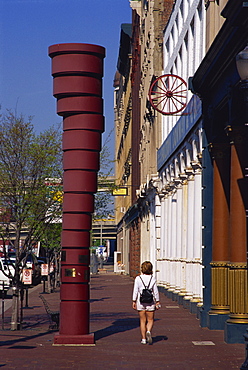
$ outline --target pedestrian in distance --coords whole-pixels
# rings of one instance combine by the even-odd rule
[[[99,259],[100,270],[101,269],[103,269],[103,264],[104,258],[103,253],[101,253]]]
[[[155,277],[153,275],[153,267],[151,262],[146,261],[141,264],[141,274],[135,278],[133,292],[133,301],[132,305],[134,309],[138,311],[140,320],[141,344],[152,344],[152,338],[151,334],[154,322],[154,318],[155,310],[161,308],[159,300],[159,294],[157,286]]]

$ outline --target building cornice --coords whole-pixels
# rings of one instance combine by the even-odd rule
[[[202,97],[210,94],[210,90],[214,90],[216,85],[218,85],[219,80],[232,63],[235,63],[235,58],[239,51],[243,49],[247,44],[248,28],[248,24],[247,20],[248,16],[248,8],[243,0],[237,0],[233,1],[229,1],[221,13],[226,19],[223,25],[201,63],[192,80],[193,92]]]

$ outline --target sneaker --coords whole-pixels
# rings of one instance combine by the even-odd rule
[[[146,344],[146,342],[147,344],[146,339],[142,339],[141,342],[141,344]]]
[[[148,331],[146,333],[146,338],[148,343],[151,344],[152,344],[152,340],[151,333],[152,332]]]

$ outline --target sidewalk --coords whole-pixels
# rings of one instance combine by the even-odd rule
[[[131,307],[131,297],[133,285],[133,279],[124,275],[116,275],[107,268],[107,272],[103,271],[98,275],[91,275],[91,332],[95,333],[96,346],[92,347],[61,347],[53,346],[53,338],[56,331],[49,329],[49,322],[42,303],[38,296],[43,290],[42,284],[30,293],[29,300],[29,308],[24,308],[24,319],[25,323],[23,331],[9,331],[10,309],[6,311],[5,330],[0,330],[0,365],[7,369],[88,369],[93,370],[104,369],[173,369],[188,370],[209,369],[213,370],[224,369],[239,369],[245,358],[245,344],[225,344],[223,338],[223,331],[211,331],[205,328],[199,328],[199,322],[195,316],[160,293],[162,309],[156,312],[156,320],[152,334],[153,338],[153,345],[140,345],[140,338],[138,314]],[[59,290],[53,293],[44,295],[54,311],[59,308]]]

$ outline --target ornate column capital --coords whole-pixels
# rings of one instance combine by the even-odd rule
[[[230,145],[227,141],[226,143],[210,143],[208,147],[209,151],[211,155],[212,159],[224,159],[228,153],[229,147],[230,149]]]
[[[247,131],[247,127],[244,125],[229,125],[225,127],[225,131],[228,138],[230,142],[230,144],[240,144],[244,142],[246,138]]]

